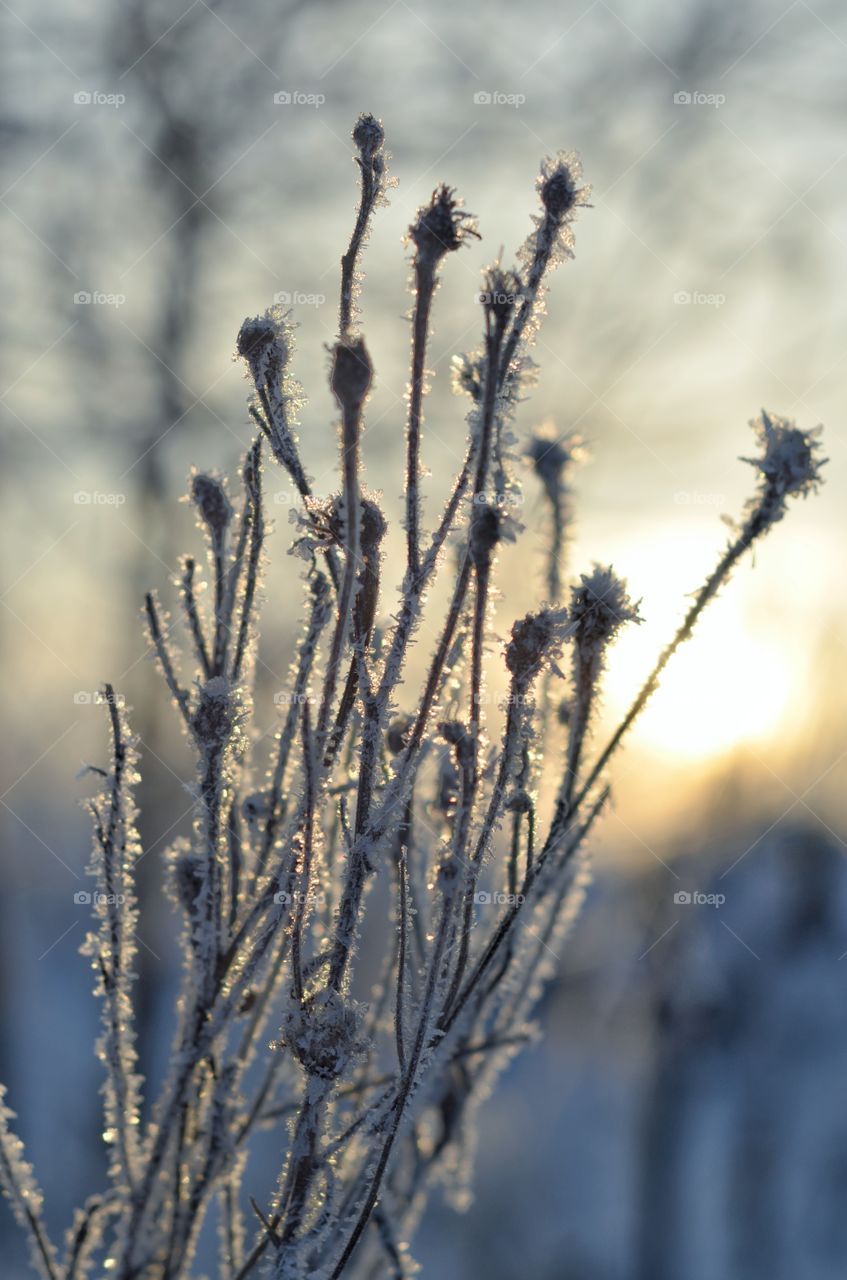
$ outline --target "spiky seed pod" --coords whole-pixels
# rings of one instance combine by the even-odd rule
[[[474,216],[463,209],[460,201],[452,188],[442,184],[434,190],[429,204],[419,209],[415,220],[409,229],[409,239],[416,245],[416,258],[419,263],[433,266],[449,252],[456,251],[472,237],[479,238]]]
[[[331,1082],[344,1074],[364,1049],[361,1037],[362,1007],[331,989],[311,997],[301,1005],[294,1005],[287,1013],[283,1027],[283,1040],[308,1076]]]
[[[526,689],[538,675],[545,661],[551,661],[560,655],[562,642],[569,632],[567,611],[563,609],[543,609],[536,613],[529,613],[513,625],[511,638],[506,649],[506,665],[519,689]]]
[[[753,465],[759,473],[759,492],[748,504],[748,527],[754,535],[783,519],[787,497],[804,496],[816,491],[821,482],[821,470],[827,460],[819,457],[821,427],[806,432],[797,427],[793,420],[763,411],[750,422],[761,446],[760,456],[741,459]]]

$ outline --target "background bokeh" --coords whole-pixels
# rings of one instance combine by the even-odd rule
[[[479,270],[502,250],[507,263],[529,231],[539,159],[562,148],[579,150],[594,195],[576,225],[577,256],[555,275],[536,356],[542,377],[517,419],[523,433],[546,421],[587,438],[589,459],[576,475],[569,569],[612,562],[641,600],[645,623],[619,642],[609,674],[603,718],[619,716],[714,559],[751,489],[749,420],[761,406],[826,428],[827,483],[819,497],[797,506],[738,573],[668,677],[616,768],[616,803],[596,841],[596,884],[542,1015],[550,1036],[521,1059],[481,1117],[476,1204],[460,1219],[434,1209],[417,1248],[427,1275],[639,1280],[841,1276],[847,1245],[838,1205],[847,1193],[845,976],[844,505],[847,219],[847,18],[836,0],[550,3],[269,2],[3,3],[2,355],[2,685],[0,1063],[58,1233],[100,1174],[93,1006],[81,942],[88,835],[79,770],[104,756],[104,720],[93,693],[108,677],[132,704],[144,760],[142,1010],[154,1080],[167,1051],[175,924],[159,894],[159,853],[189,822],[185,747],[149,662],[138,609],[145,588],[167,588],[194,528],[180,497],[191,464],[234,470],[251,435],[242,370],[231,358],[239,322],[287,293],[299,325],[296,374],[307,391],[300,438],[318,493],[333,486],[335,431],[324,349],[334,334],[339,257],[349,235],[356,188],[348,132],[361,109],[384,119],[398,184],[367,245],[362,320],[378,374],[365,443],[366,470],[398,528],[409,302],[405,227],[438,180],[453,184],[479,219],[483,240],[447,262],[436,308],[426,435],[427,511],[437,512],[464,441],[464,406],[450,394],[449,359],[477,343]],[[287,558],[289,494],[269,473],[275,521],[260,674],[259,730],[270,730],[297,620],[297,562]],[[502,631],[541,594],[544,538],[530,531],[502,557]],[[26,1274],[5,1213],[0,1222],[5,1277]],[[540,494],[528,476],[523,523],[539,528]],[[725,897],[720,909],[674,900],[696,890]],[[384,581],[396,584],[402,569],[395,538]]]

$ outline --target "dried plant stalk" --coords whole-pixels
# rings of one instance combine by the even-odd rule
[[[822,466],[816,435],[764,411],[756,421],[759,483],[739,529],[608,743],[587,765],[598,693],[615,635],[639,614],[614,570],[595,566],[563,594],[569,468],[579,442],[540,432],[525,449],[546,497],[552,534],[545,605],[515,622],[504,653],[491,643],[491,601],[500,544],[521,534],[507,512],[522,483],[511,424],[531,371],[529,356],[551,270],[573,254],[572,222],[589,197],[574,155],[545,160],[538,182],[539,211],[513,270],[496,263],[482,278],[480,348],[456,361],[456,387],[469,397],[467,449],[435,530],[426,534],[420,498],[427,345],[439,273],[477,230],[451,189],[439,186],[410,227],[414,297],[405,469],[406,570],[398,601],[383,601],[380,568],[386,517],[364,483],[361,446],[374,367],[356,321],[360,260],[374,214],[390,186],[382,124],[364,115],[353,130],[362,187],[355,225],[342,265],[339,322],[330,382],[340,413],[340,492],[319,497],[313,491],[294,430],[301,393],[291,376],[293,329],[279,308],[243,323],[236,344],[254,386],[249,411],[261,432],[245,458],[237,504],[219,476],[194,474],[190,492],[206,542],[212,599],[205,605],[193,556],[184,559],[179,595],[195,670],[181,672],[168,621],[152,594],[145,601],[151,646],[196,759],[194,828],[167,855],[167,881],[182,922],[184,965],[170,1073],[142,1126],[133,1024],[134,862],[139,850],[132,793],[138,761],[120,698],[106,685],[113,749],[101,796],[92,802],[99,928],[87,944],[105,1006],[101,1040],[111,1187],[79,1212],[62,1253],[49,1242],[31,1169],[0,1108],[0,1178],[42,1275],[57,1280],[103,1273],[121,1280],[172,1280],[190,1275],[200,1227],[210,1211],[217,1214],[220,1280],[264,1274],[283,1280],[362,1274],[412,1275],[408,1242],[436,1177],[459,1182],[476,1107],[504,1064],[534,1033],[531,1016],[549,969],[550,943],[565,932],[579,907],[587,875],[587,842],[609,796],[608,766],[674,654],[746,550],[784,516],[788,498],[815,490]],[[278,734],[268,759],[248,739],[266,527],[262,493],[262,442],[290,477],[302,501],[295,549],[305,558],[303,621]],[[261,1127],[273,1128],[281,1149],[279,1181],[258,1203],[247,1171],[251,1139]],[[509,678],[497,753],[489,754],[483,710],[486,665],[502,663]],[[416,695],[407,676],[407,660],[425,608],[438,637]],[[558,748],[551,711],[559,662],[570,666],[567,742]],[[362,944],[382,957],[380,986],[370,1007],[363,1002],[359,961]],[[381,876],[391,891],[394,919],[385,920],[370,889]],[[432,617],[432,582],[451,575],[445,613]],[[243,1224],[249,1202],[256,1220],[252,1243]],[[258,1048],[270,1033],[280,1037],[262,1056]]]

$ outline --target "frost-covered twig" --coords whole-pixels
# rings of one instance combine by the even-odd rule
[[[0,1111],[0,1179],[46,1280],[75,1280],[95,1270],[122,1280],[189,1280],[203,1223],[217,1216],[219,1280],[244,1280],[260,1271],[279,1280],[414,1273],[407,1244],[434,1180],[466,1161],[465,1138],[481,1100],[511,1056],[536,1033],[531,1018],[552,967],[551,952],[580,909],[588,872],[587,843],[609,800],[608,765],[671,658],[748,548],[784,517],[788,499],[816,488],[821,467],[816,436],[764,411],[757,421],[759,485],[740,527],[608,744],[586,768],[599,694],[618,630],[639,616],[614,570],[597,565],[571,583],[563,555],[571,516],[569,469],[579,442],[547,429],[519,451],[515,420],[532,372],[531,345],[542,319],[550,270],[573,254],[573,220],[589,196],[574,156],[544,161],[538,183],[539,211],[513,270],[496,261],[481,278],[478,349],[456,361],[456,387],[469,398],[463,459],[432,532],[423,534],[420,489],[427,346],[440,262],[477,231],[452,190],[440,185],[410,227],[414,297],[404,479],[404,574],[396,599],[387,594],[382,562],[388,527],[380,498],[365,487],[361,444],[374,371],[364,338],[354,327],[362,247],[388,186],[384,130],[372,116],[362,116],[353,133],[362,182],[356,220],[341,271],[338,336],[329,381],[341,416],[338,492],[316,496],[294,430],[303,391],[293,378],[293,323],[278,306],[241,324],[236,345],[253,385],[248,410],[260,432],[243,459],[239,498],[217,474],[194,472],[189,489],[207,551],[208,593],[193,555],[184,557],[177,588],[189,644],[181,659],[163,607],[148,593],[144,608],[153,651],[194,756],[192,827],[168,851],[165,877],[180,922],[183,962],[169,1071],[142,1124],[134,1039],[132,969],[137,911],[131,883],[138,844],[131,791],[138,766],[120,696],[105,686],[114,758],[92,807],[97,929],[87,943],[104,1003],[99,1051],[106,1070],[104,1133],[110,1148],[110,1187],[77,1214],[59,1265],[43,1225],[40,1194]],[[269,606],[302,622],[292,644],[277,731],[255,732],[254,689],[267,529],[262,486],[264,440],[271,464],[288,473],[300,502],[292,551],[302,557],[304,591]],[[505,646],[497,642],[493,615],[501,546],[523,532],[507,511],[519,489],[518,452],[528,453],[546,498],[552,533],[539,605],[513,623]],[[279,1175],[273,1187],[256,1188],[245,1172],[257,1130],[272,1130],[279,1146]],[[564,749],[552,731],[559,664],[570,673]],[[425,635],[433,638],[419,677],[410,672],[410,651]],[[377,976],[372,1002],[364,1004],[364,950]],[[501,709],[484,708],[500,675],[508,691]]]

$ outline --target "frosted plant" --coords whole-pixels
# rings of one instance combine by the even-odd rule
[[[206,543],[210,591],[201,593],[196,559],[185,557],[177,586],[193,666],[178,663],[168,616],[152,594],[145,601],[150,641],[196,762],[193,831],[169,850],[166,872],[173,905],[182,918],[183,970],[169,1074],[144,1111],[133,1029],[134,865],[139,853],[132,793],[139,765],[121,698],[106,685],[113,755],[92,808],[98,924],[86,943],[103,1006],[104,1136],[110,1155],[108,1188],[81,1208],[63,1248],[49,1241],[36,1181],[0,1103],[0,1178],[42,1275],[53,1280],[105,1274],[118,1280],[162,1280],[191,1276],[200,1228],[208,1216],[217,1224],[219,1279],[412,1275],[409,1243],[432,1188],[441,1183],[459,1204],[465,1199],[476,1111],[504,1064],[534,1032],[532,1019],[553,949],[578,910],[587,875],[587,841],[609,798],[608,769],[618,745],[658,685],[663,669],[746,550],[784,516],[789,498],[815,490],[822,466],[817,436],[764,411],[756,421],[758,486],[726,548],[611,739],[590,757],[601,680],[617,633],[639,613],[614,569],[594,566],[566,590],[563,562],[576,438],[541,432],[521,448],[513,421],[535,371],[529,354],[551,270],[573,254],[573,220],[590,195],[572,155],[545,161],[538,184],[539,210],[513,269],[494,263],[479,290],[481,345],[455,361],[455,385],[468,399],[466,454],[434,529],[425,530],[420,493],[428,336],[440,274],[478,229],[451,189],[440,185],[411,225],[413,308],[405,467],[405,574],[396,599],[382,581],[382,544],[389,531],[379,500],[363,483],[361,444],[374,368],[358,323],[361,254],[375,213],[390,187],[382,125],[363,115],[353,131],[362,191],[354,230],[342,263],[338,334],[329,379],[340,416],[340,490],[315,495],[295,432],[302,391],[293,378],[293,325],[279,308],[243,323],[236,342],[252,385],[249,410],[259,432],[244,461],[237,500],[221,477],[197,472],[189,490]],[[303,558],[302,628],[291,659],[290,681],[270,756],[250,731],[266,528],[262,477],[265,464],[284,469],[301,498],[293,549]],[[492,635],[492,593],[501,542],[522,536],[509,512],[522,483],[521,458],[528,459],[547,502],[550,539],[546,602],[516,622],[504,647]],[[279,1149],[279,1180],[263,1187],[250,1162],[252,1138],[270,1129]],[[419,683],[410,678],[408,658],[425,614],[437,638]],[[502,671],[509,690],[497,714],[485,715],[487,674]],[[571,691],[556,716],[550,710],[564,674]],[[448,589],[441,615],[432,588],[438,576]]]

